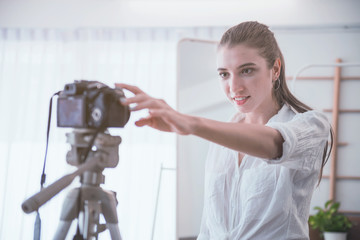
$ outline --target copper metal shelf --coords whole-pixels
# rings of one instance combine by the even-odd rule
[[[360,176],[336,176],[335,179],[346,180],[360,180]],[[328,179],[331,177],[328,175],[324,175],[323,178]]]
[[[335,78],[332,76],[306,76],[302,77],[297,77],[296,80],[332,80]],[[352,76],[350,77],[341,77],[340,80],[360,80],[360,76]],[[286,80],[292,80],[293,78],[292,76],[288,76],[287,78],[286,76]]]
[[[360,109],[339,109],[338,112],[341,113],[360,113]],[[333,112],[333,109],[323,109],[324,112]]]

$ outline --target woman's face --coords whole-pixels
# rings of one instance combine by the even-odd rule
[[[269,69],[267,66],[266,60],[258,54],[258,50],[254,48],[250,48],[242,44],[240,44],[233,47],[222,47],[218,49],[217,57],[218,73],[221,79],[221,82],[226,95],[232,104],[242,113],[259,112],[268,111],[269,107],[274,109],[274,100],[272,96],[272,81],[277,79],[275,68]]]

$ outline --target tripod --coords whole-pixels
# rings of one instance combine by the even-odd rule
[[[80,232],[85,240],[98,239],[98,234],[109,229],[112,240],[122,240],[118,225],[118,221],[116,209],[117,202],[115,192],[104,190],[99,185],[104,182],[105,176],[101,173],[105,168],[109,167],[113,168],[117,166],[119,160],[118,151],[118,147],[122,139],[118,136],[112,136],[106,133],[99,133],[95,139],[92,150],[88,154],[85,162],[84,154],[87,150],[93,134],[93,130],[86,129],[80,130],[76,128],[73,132],[66,134],[67,142],[71,144],[71,149],[67,154],[67,162],[71,165],[77,166],[78,170],[61,178],[49,186],[22,203],[23,212],[29,213],[36,210],[47,201],[71,183],[76,176],[81,176],[81,186],[70,191],[64,201],[59,224],[54,237],[55,240],[64,240],[73,221],[76,217],[82,225],[80,225]],[[101,213],[105,217],[106,224],[99,223]],[[81,222],[79,218],[80,212],[83,212]]]

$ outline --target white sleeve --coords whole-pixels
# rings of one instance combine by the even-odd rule
[[[283,152],[281,157],[277,159],[264,160],[271,164],[280,164],[293,169],[297,169],[310,170],[319,164],[314,165],[319,159],[322,160],[324,148],[327,143],[330,131],[330,125],[325,115],[316,111],[308,111],[308,112],[296,114],[292,120],[287,122],[271,122],[266,125],[278,130],[281,134],[284,140],[283,147]]]

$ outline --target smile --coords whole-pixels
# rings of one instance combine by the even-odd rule
[[[251,96],[247,96],[243,97],[234,97],[233,99],[236,104],[237,105],[241,105],[245,104],[245,103],[250,97]]]
[[[241,101],[246,99],[247,98],[249,97],[235,97],[234,100],[237,101]]]

